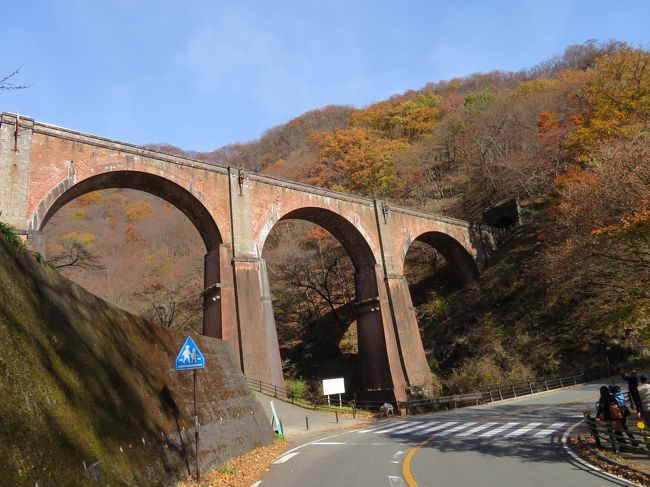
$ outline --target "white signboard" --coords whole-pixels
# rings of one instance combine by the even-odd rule
[[[345,389],[344,378],[336,378],[334,379],[326,379],[322,381],[323,385],[323,393],[328,396],[335,394],[340,394],[345,393]]]

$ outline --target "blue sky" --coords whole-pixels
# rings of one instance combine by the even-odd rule
[[[484,71],[525,69],[562,52],[566,46],[592,39],[617,39],[650,48],[650,1],[407,1],[329,1],[87,0],[31,0],[26,2],[6,1],[2,8],[3,41],[0,45],[0,75],[23,65],[17,81],[29,85],[27,90],[0,93],[0,111],[17,112],[48,123],[137,144],[166,142],[188,149],[207,151],[227,144],[255,139],[265,131],[306,111],[330,104],[347,104],[360,107],[426,83]]]

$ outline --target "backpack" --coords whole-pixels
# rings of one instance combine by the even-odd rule
[[[623,419],[623,413],[618,403],[614,401],[609,404],[609,414],[610,418],[608,419]]]

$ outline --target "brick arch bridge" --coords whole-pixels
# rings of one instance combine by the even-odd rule
[[[364,390],[404,399],[407,386],[429,384],[431,379],[407,283],[403,275],[405,256],[411,244],[418,239],[440,250],[463,283],[475,279],[485,264],[486,254],[492,247],[491,232],[466,222],[389,205],[382,201],[341,193],[232,168],[225,168],[69,130],[3,112],[0,117],[0,208],[3,220],[25,235],[28,243],[33,249],[44,249],[43,228],[54,213],[69,201],[87,192],[114,187],[138,189],[159,196],[179,208],[195,225],[205,244],[204,334],[229,341],[239,358],[242,369],[247,376],[274,384],[283,384],[283,377],[265,261],[261,257],[265,239],[278,221],[292,219],[306,220],[322,226],[333,234],[348,252],[354,265],[361,385]]]

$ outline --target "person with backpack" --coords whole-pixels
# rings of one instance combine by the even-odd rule
[[[625,432],[628,437],[632,440],[633,446],[637,446],[638,444],[635,440],[633,435],[630,431],[627,425],[627,418],[631,414],[630,410],[626,404],[625,398],[619,386],[612,384],[608,388],[612,397],[614,397],[620,408],[623,416],[621,421],[622,423],[622,428]]]
[[[600,386],[600,396],[598,401],[596,404],[596,418],[602,420],[607,423],[609,428],[614,431],[618,442],[623,444],[627,443],[623,436],[623,420],[624,416],[619,404],[606,385]]]

